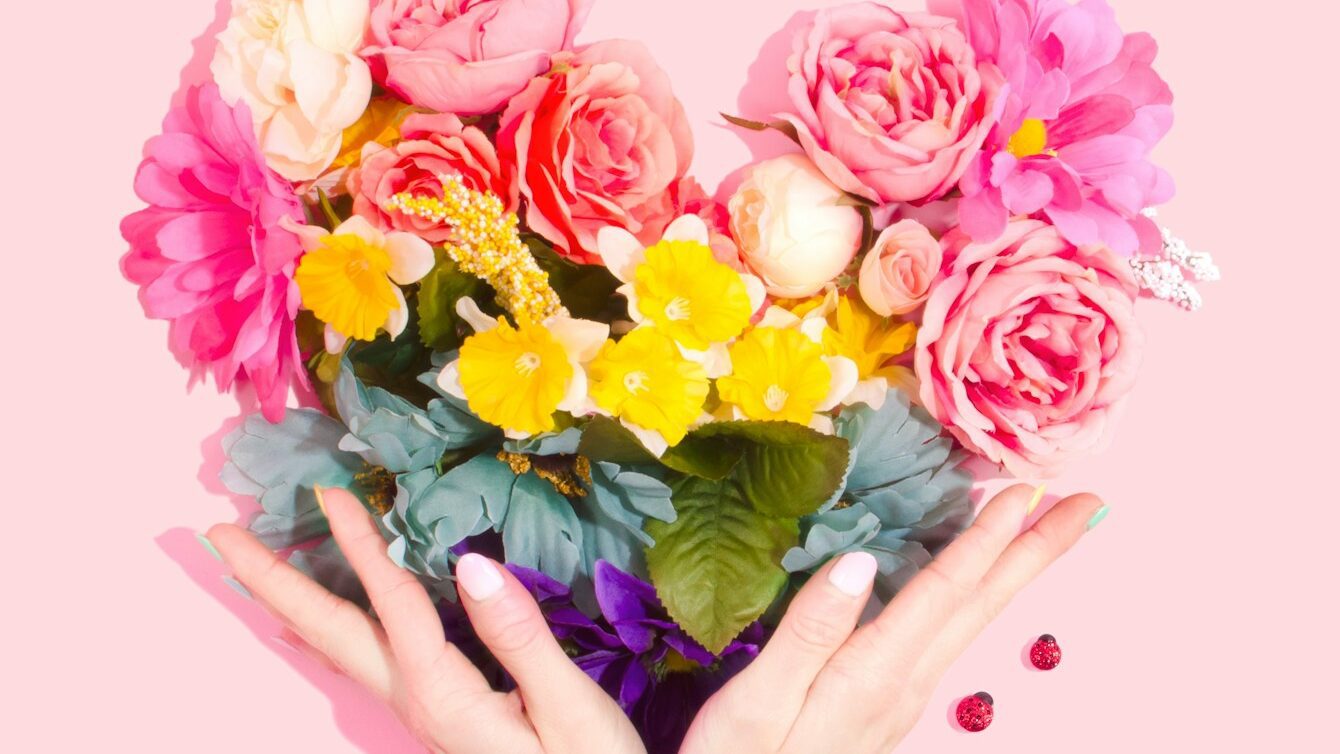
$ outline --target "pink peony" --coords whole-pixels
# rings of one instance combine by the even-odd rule
[[[292,278],[302,249],[296,235],[281,229],[280,219],[305,222],[304,208],[289,184],[268,168],[256,139],[251,116],[245,105],[228,108],[214,85],[190,90],[183,105],[168,113],[162,134],[149,141],[135,180],[136,194],[150,206],[123,219],[120,231],[132,248],[122,259],[123,274],[140,288],[140,301],[148,317],[169,320],[169,345],[179,361],[197,374],[211,372],[220,390],[227,390],[239,378],[252,382],[266,417],[275,422],[282,418],[291,379],[306,383],[293,322],[299,308],[299,292]]]
[[[928,297],[932,282],[940,271],[943,255],[940,243],[925,226],[914,220],[907,219],[898,222],[882,231],[863,260],[859,274],[859,291],[863,300],[872,311],[884,317],[907,314],[918,308]]]
[[[370,23],[370,44],[363,52],[378,82],[412,104],[438,111],[462,115],[494,113],[534,77],[550,69],[552,54],[571,48],[572,41],[584,22],[593,0],[374,0]]]
[[[1151,67],[1158,49],[1148,34],[1123,35],[1106,0],[1083,0],[1076,6],[1064,0],[932,0],[932,7],[960,18],[979,57],[997,63],[1011,84],[1001,122],[960,184],[965,197],[960,205],[962,227],[977,241],[991,241],[1003,232],[1010,215],[1041,214],[1077,245],[1101,244],[1126,257],[1140,251],[1156,254],[1162,247],[1157,227],[1140,212],[1169,200],[1175,191],[1171,177],[1149,161],[1150,152],[1172,126],[1171,91]]]
[[[795,51],[790,61],[790,94],[796,114],[780,116],[795,127],[800,144],[825,174],[843,190],[881,203],[930,201],[945,195],[961,177],[995,123],[1004,78],[994,65],[978,62],[966,39],[950,19],[922,14],[904,14],[870,1],[823,10],[796,38]]]
[[[409,231],[437,245],[451,237],[451,231],[440,224],[410,215],[386,212],[384,208],[390,197],[403,192],[440,198],[442,194],[441,174],[458,174],[469,188],[495,194],[513,211],[517,205],[517,191],[509,173],[504,170],[487,135],[476,127],[463,125],[456,116],[415,114],[406,118],[400,129],[401,141],[390,148],[371,143],[366,149],[360,164],[347,178],[347,190],[354,199],[353,211],[384,231]]]
[[[677,214],[665,194],[685,176],[693,154],[693,139],[682,107],[671,91],[669,80],[642,45],[626,41],[604,41],[571,54],[559,55],[553,73],[535,79],[511,101],[503,114],[497,143],[504,165],[515,168],[520,192],[527,201],[525,218],[528,226],[554,244],[562,254],[578,262],[599,262],[595,237],[599,229],[610,224],[627,230],[648,244],[659,240],[659,233]]]
[[[932,288],[918,336],[915,363],[922,403],[968,448],[1003,466],[1015,476],[1053,475],[1072,457],[1100,449],[1136,375],[1144,341],[1132,311],[1137,289],[1128,265],[1106,248],[1073,246],[1052,226],[1037,220],[1015,219],[998,240],[978,245],[959,230],[944,238],[948,269]]]

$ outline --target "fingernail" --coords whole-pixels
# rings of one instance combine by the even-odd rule
[[[195,538],[206,551],[216,560],[222,562],[223,558],[218,550],[206,536],[200,533],[195,533]]]
[[[254,601],[254,595],[240,582],[230,576],[223,576],[222,581],[228,586],[240,595],[248,600]]]
[[[472,600],[483,601],[500,591],[504,584],[503,578],[495,565],[483,556],[470,552],[459,559],[456,568],[456,578],[463,589]]]
[[[313,491],[317,505],[322,514],[328,518],[328,516],[323,497],[324,489],[319,485],[313,485]]]
[[[1046,491],[1046,485],[1044,484],[1037,487],[1026,509],[1026,516],[1031,516],[1042,500]]]
[[[1099,509],[1097,510],[1089,520],[1086,527],[1086,530],[1091,530],[1097,527],[1107,516],[1110,511],[1110,507],[1108,505],[1104,505]]]
[[[877,570],[877,563],[875,558],[867,552],[852,552],[842,556],[828,572],[828,579],[832,585],[845,594],[852,597],[859,597],[864,595],[872,583]]]

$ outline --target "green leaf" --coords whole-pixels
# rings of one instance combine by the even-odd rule
[[[626,304],[623,298],[616,293],[620,283],[603,265],[595,264],[590,265],[576,264],[563,258],[550,246],[537,236],[527,236],[526,242],[539,267],[548,274],[549,283],[564,305],[574,317],[607,322],[620,315]]]
[[[745,444],[726,436],[700,434],[701,431],[689,434],[676,446],[667,450],[660,460],[668,468],[686,474],[712,480],[720,480],[729,476],[739,463],[745,452]]]
[[[417,307],[421,343],[434,350],[441,351],[453,350],[461,346],[460,319],[456,312],[456,304],[461,298],[475,296],[483,285],[479,279],[460,270],[457,264],[438,251],[438,262],[431,272],[421,281],[418,294]]]
[[[813,513],[832,499],[842,488],[849,461],[849,445],[846,439],[826,435],[797,424],[785,422],[721,422],[705,425],[684,441],[707,448],[715,446],[723,456],[736,451],[741,455],[733,470],[734,477],[739,482],[745,499],[760,513],[778,518],[795,518]]]
[[[624,466],[648,464],[655,464],[657,460],[630,431],[613,419],[598,416],[592,419],[583,430],[577,453],[595,462],[604,461]]]
[[[685,476],[674,485],[672,495],[677,514],[675,522],[647,521],[646,531],[657,543],[647,553],[648,567],[659,597],[672,618],[710,652],[719,653],[747,626],[760,617],[786,585],[789,577],[779,564],[786,551],[798,541],[798,523],[794,520],[779,520],[762,515],[746,501],[739,484],[733,480],[715,481]]]

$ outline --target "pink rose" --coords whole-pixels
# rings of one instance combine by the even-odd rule
[[[561,253],[577,262],[599,263],[596,240],[598,229],[610,225],[626,229],[648,244],[658,241],[660,232],[676,215],[674,204],[665,195],[687,172],[693,152],[693,139],[681,105],[671,91],[669,80],[642,45],[626,41],[606,41],[589,46],[573,54],[558,56],[552,74],[535,79],[510,102],[503,115],[497,141],[503,164],[515,168],[520,191],[527,201],[525,219],[529,227],[555,245]]]
[[[944,196],[965,172],[997,120],[1004,78],[994,64],[978,63],[972,48],[951,19],[923,14],[904,14],[869,1],[820,11],[812,23],[797,35],[794,53],[788,64],[791,72],[789,92],[797,112],[780,116],[796,127],[798,141],[824,173],[843,190],[879,202],[924,202]]]
[[[859,275],[859,292],[871,310],[883,316],[902,315],[916,310],[929,296],[931,283],[938,274],[943,260],[943,252],[940,244],[925,226],[914,220],[903,220],[883,230],[863,261]]]
[[[919,332],[915,362],[922,402],[964,445],[1020,476],[1054,475],[1070,458],[1100,449],[1134,380],[1144,342],[1132,310],[1137,288],[1126,263],[1104,247],[1076,248],[1052,226],[1037,220],[1015,219],[996,242],[976,244],[959,229],[944,239],[949,268],[933,287]]]
[[[590,8],[592,0],[375,0],[370,18],[369,45],[363,52],[378,82],[408,102],[429,109],[461,115],[485,114],[498,110],[533,77],[548,71],[553,53],[569,49]]]
[[[495,194],[512,210],[516,210],[518,195],[511,174],[504,170],[487,135],[475,127],[463,125],[456,116],[445,114],[415,114],[406,118],[400,130],[402,140],[392,147],[368,146],[358,168],[351,171],[347,179],[347,190],[354,199],[353,210],[382,231],[409,231],[434,244],[440,244],[450,238],[451,230],[422,218],[384,211],[387,200],[400,192],[442,198],[442,186],[438,176],[445,173],[459,175],[470,188]]]

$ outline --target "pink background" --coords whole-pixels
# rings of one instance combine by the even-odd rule
[[[1207,308],[1195,316],[1147,302],[1140,313],[1150,335],[1143,380],[1110,454],[1075,466],[1053,491],[1099,491],[1114,508],[1105,525],[1023,595],[951,670],[902,752],[1128,752],[1134,749],[1320,752],[1334,706],[1337,497],[1333,483],[1340,416],[1328,395],[1336,380],[1337,158],[1333,85],[1337,9],[1329,2],[1277,3],[1252,13],[1207,0],[1113,0],[1126,29],[1152,31],[1165,47],[1158,66],[1178,94],[1178,124],[1159,155],[1182,189],[1162,218],[1200,247],[1215,252],[1228,280],[1205,288]],[[142,140],[156,132],[184,64],[209,54],[196,39],[216,19],[214,0],[5,2],[3,132],[3,384],[5,519],[0,531],[5,608],[1,749],[20,753],[126,749],[142,752],[416,752],[391,717],[356,687],[269,641],[278,626],[219,582],[221,571],[190,535],[239,512],[216,484],[217,441],[239,411],[237,400],[200,388],[187,395],[185,376],[165,350],[165,325],[142,320],[132,289],[118,278],[118,219],[138,206],[129,188]],[[746,143],[715,114],[721,110],[766,116],[767,93],[736,102],[762,46],[799,9],[829,4],[820,0],[600,0],[582,39],[624,36],[645,40],[671,75],[697,129],[697,174],[710,186],[750,158]],[[983,688],[998,699],[998,722],[980,737],[959,733],[946,722],[954,699]],[[1042,631],[1059,636],[1067,659],[1053,674],[1025,670],[1020,653]],[[776,69],[759,69],[751,86],[763,90],[778,80]],[[748,144],[779,150],[780,138],[765,135]],[[764,49],[769,61],[785,49],[774,38]]]

